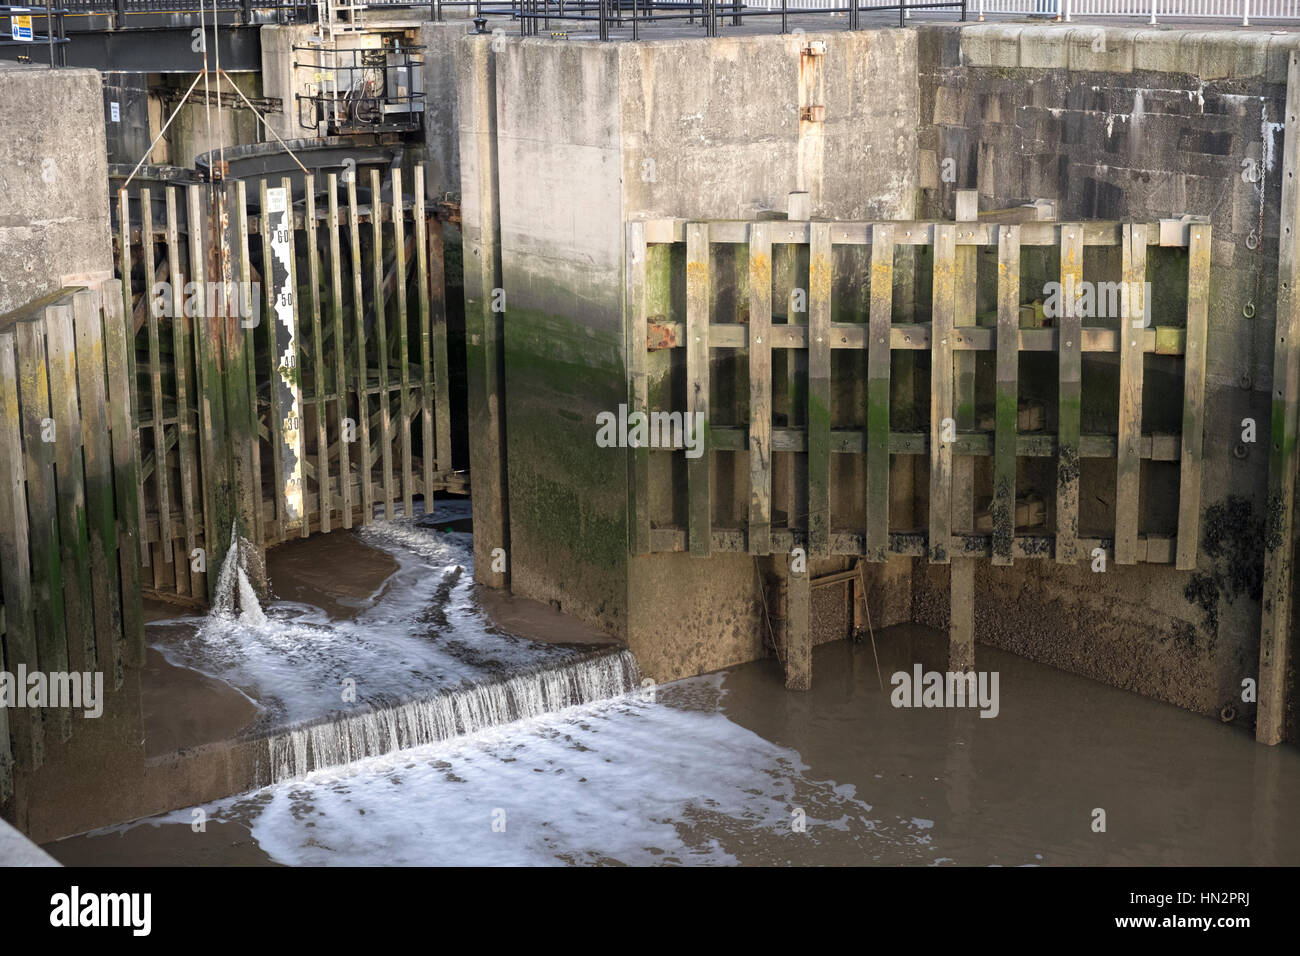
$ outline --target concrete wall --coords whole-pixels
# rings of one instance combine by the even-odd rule
[[[987,25],[960,28],[922,27],[919,32],[923,211],[928,216],[951,216],[954,188],[978,188],[982,210],[1002,209],[1039,198],[1057,200],[1057,219],[1153,219],[1188,213],[1209,216],[1213,227],[1202,521],[1225,540],[1217,550],[1202,547],[1197,574],[1157,565],[1112,568],[1105,575],[1028,560],[1010,568],[981,567],[977,580],[976,635],[980,641],[1210,715],[1233,701],[1240,720],[1252,722],[1254,705],[1240,702],[1242,678],[1257,676],[1260,615],[1258,583],[1264,547],[1258,533],[1266,496],[1267,443],[1242,446],[1245,458],[1235,456],[1243,418],[1253,417],[1263,434],[1270,415],[1283,119],[1288,54],[1300,41],[1296,34],[1160,31],[1088,27]],[[914,615],[919,620],[943,626],[947,613],[946,571],[929,567],[915,578]],[[1159,524],[1177,496],[1150,465],[1144,468],[1142,532]],[[1155,357],[1147,359],[1146,430],[1159,430],[1164,400]],[[1113,495],[1113,468],[1084,500]],[[1244,160],[1263,170],[1263,187],[1242,179]],[[1263,215],[1263,240],[1255,251],[1246,242]],[[955,182],[943,182],[943,160],[954,159]],[[1253,298],[1258,315],[1247,321],[1241,308]],[[1085,370],[1085,407],[1104,398],[1089,394]],[[1176,315],[1180,302],[1153,304]],[[1178,281],[1176,264],[1158,278]],[[1163,384],[1178,398],[1177,378]]]
[[[447,192],[458,198],[461,191],[460,159],[458,133],[460,127],[456,64],[456,47],[462,37],[473,28],[464,18],[451,22],[427,22],[420,26],[420,43],[424,48],[423,88],[425,96],[424,112],[426,187],[431,197],[439,197]]]
[[[105,273],[112,268],[109,235],[109,207],[103,94],[98,71],[77,69],[52,70],[0,62],[0,128],[9,134],[0,138],[0,278],[0,316],[61,289],[65,278]]]
[[[595,415],[626,400],[622,266],[624,222],[640,217],[747,218],[785,209],[790,191],[808,191],[817,216],[868,218],[910,216],[915,188],[916,87],[897,67],[915,57],[915,35],[904,30],[597,45],[500,37],[461,40],[460,154],[464,199],[467,311],[499,280],[509,299],[501,324],[508,509],[486,493],[478,475],[493,468],[492,423],[484,398],[482,429],[470,417],[477,529],[506,525],[512,590],[551,603],[629,641],[645,672],[660,679],[715,669],[763,654],[754,565],[749,557],[716,557],[704,566],[682,554],[630,558],[626,533],[626,458],[622,451],[595,446]],[[490,254],[492,210],[499,210],[500,279],[493,279],[489,263],[476,291],[471,289],[471,261]],[[824,106],[825,121],[800,120],[800,106]],[[493,369],[491,357],[474,353],[471,327],[471,369]],[[484,540],[478,579],[492,582]],[[825,56],[804,55],[813,39],[826,42]],[[828,626],[834,637],[843,637],[843,620]]]

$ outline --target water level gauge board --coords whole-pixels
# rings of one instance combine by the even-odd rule
[[[295,284],[291,210],[286,188],[267,189],[267,211],[270,219],[271,257],[270,281],[274,296],[271,346],[278,358],[274,380],[271,384],[277,400],[271,414],[280,414],[281,447],[278,451],[283,465],[283,486],[281,490],[283,533],[301,529],[306,514],[303,468],[301,378],[297,361]]]

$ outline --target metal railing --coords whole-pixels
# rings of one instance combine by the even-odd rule
[[[734,0],[515,0],[509,3],[496,3],[479,0],[431,0],[435,18],[440,20],[444,8],[462,8],[471,11],[480,32],[487,33],[487,19],[505,17],[518,22],[520,35],[535,36],[551,29],[552,24],[577,23],[595,27],[601,40],[610,40],[613,30],[629,30],[631,39],[639,39],[642,26],[655,24],[700,25],[707,36],[718,36],[724,20],[734,26],[742,26],[746,18],[780,18],[780,33],[790,32],[789,17],[793,15],[844,14],[846,30],[862,28],[861,13],[898,12],[900,26],[912,11],[951,10],[966,19],[969,0],[930,0],[926,2],[872,3],[850,0],[767,0],[762,5]],[[370,6],[425,5],[381,1]]]
[[[1300,0],[972,0],[972,6],[979,19],[983,20],[986,14],[1006,14],[1026,16],[1044,16],[1068,22],[1077,17],[1100,18],[1142,18],[1155,25],[1161,19],[1206,19],[1239,20],[1244,27],[1253,21],[1300,20]]]
[[[65,65],[66,58],[64,48],[68,41],[65,30],[64,16],[70,11],[47,3],[43,6],[13,5],[0,5],[0,19],[7,19],[8,31],[0,34],[0,47],[30,48],[34,55],[37,49],[45,50],[50,68]],[[35,32],[38,26],[46,32],[42,33]]]

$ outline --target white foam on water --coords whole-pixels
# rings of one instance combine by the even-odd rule
[[[645,702],[637,695],[567,709],[446,742],[356,763],[346,772],[320,772],[218,805],[216,818],[246,820],[257,843],[277,862],[294,865],[544,865],[609,863],[718,865],[785,862],[805,856],[811,843],[828,849],[828,862],[933,862],[936,852],[912,821],[900,819],[890,826],[871,817],[872,808],[849,787],[809,778],[797,752],[767,741],[712,709],[702,711],[690,697],[717,687],[721,674],[658,688],[662,703]],[[797,833],[792,823],[796,807],[806,814],[806,831]]]
[[[378,708],[499,677],[519,670],[561,662],[578,654],[574,649],[531,641],[498,631],[473,599],[472,538],[469,534],[437,532],[409,520],[376,523],[357,532],[365,543],[394,557],[399,569],[347,620],[332,620],[324,610],[293,601],[272,601],[260,608],[247,575],[241,550],[232,549],[220,572],[217,605],[193,632],[170,635],[153,646],[174,666],[188,667],[231,684],[266,709],[261,727],[291,726],[355,708],[342,697],[346,681],[354,682],[357,704]]]

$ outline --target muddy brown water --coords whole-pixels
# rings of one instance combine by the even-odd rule
[[[981,646],[976,667],[999,672],[999,716],[981,719],[978,709],[898,708],[890,703],[891,673],[943,667],[945,642],[941,632],[902,625],[876,634],[884,693],[870,645],[834,642],[815,649],[813,690],[787,693],[775,661],[759,661],[659,688],[656,703],[579,708],[548,723],[497,728],[488,740],[453,742],[326,780],[282,785],[227,804],[206,834],[194,834],[186,813],[48,845],[55,857],[68,864],[432,863],[631,862],[850,865],[1212,865],[1300,863],[1300,831],[1287,821],[1300,791],[1300,753],[1256,745],[1249,732]],[[481,820],[489,807],[521,805],[515,812],[510,852]],[[807,829],[798,833],[790,822],[795,808],[806,810]],[[1094,830],[1098,810],[1105,811],[1105,833]]]

